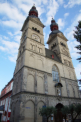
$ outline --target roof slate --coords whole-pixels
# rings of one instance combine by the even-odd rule
[[[50,50],[46,48],[45,49],[46,53],[46,57],[56,61],[62,63],[61,61],[55,52]],[[54,55],[54,58],[52,58],[52,55]]]

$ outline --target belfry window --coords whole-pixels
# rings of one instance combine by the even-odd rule
[[[56,66],[53,66],[52,71],[53,82],[54,81],[59,82],[59,74],[58,70]]]

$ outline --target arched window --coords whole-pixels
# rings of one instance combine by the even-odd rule
[[[59,73],[57,67],[54,65],[52,69],[52,73],[53,81],[55,81],[59,82]]]

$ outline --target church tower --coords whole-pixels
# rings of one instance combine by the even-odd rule
[[[49,106],[53,106],[59,109],[59,106],[63,108],[63,105],[68,105],[71,103],[77,102],[78,99],[78,103],[81,102],[79,99],[78,89],[76,77],[73,65],[72,64],[71,58],[67,44],[67,40],[68,41],[61,31],[59,31],[58,26],[54,19],[52,19],[50,27],[51,31],[49,35],[49,40],[48,38],[47,44],[49,45],[49,49],[45,48],[44,43],[44,39],[43,30],[44,26],[42,22],[40,20],[38,16],[38,12],[35,6],[34,6],[30,9],[29,14],[24,23],[21,30],[22,31],[22,35],[20,41],[20,45],[19,47],[17,60],[13,78],[14,79],[13,86],[11,105],[11,122],[45,122],[44,117],[42,118],[39,114],[39,109],[43,107]],[[52,120],[56,120],[54,121],[57,122],[57,118],[58,118],[58,122],[63,122],[60,120],[60,116],[59,114]],[[62,115],[61,118],[63,117]]]
[[[35,95],[38,93],[39,95],[44,94],[46,94],[47,91],[45,90],[44,85],[45,84],[44,81],[46,81],[46,77],[44,73],[43,75],[43,71],[46,70],[43,68],[44,64],[45,51],[44,40],[43,30],[44,26],[38,17],[38,11],[37,11],[35,6],[34,6],[30,9],[29,14],[24,23],[21,30],[22,31],[22,35],[20,41],[20,46],[18,51],[18,55],[17,59],[16,64],[14,75],[14,80],[12,98],[12,105],[11,122],[25,122],[26,120],[29,122],[33,122],[42,121],[42,117],[40,115],[39,117],[39,112],[38,112],[40,107],[44,106],[44,102],[42,102],[40,96],[38,101],[37,98]],[[40,73],[42,69],[42,73],[40,75]],[[47,100],[46,98],[45,100]],[[38,107],[37,105],[38,103]]]
[[[61,31],[59,31],[58,25],[52,17],[50,28],[51,30],[51,32],[49,36],[49,40],[48,38],[47,44],[49,45],[49,49],[55,52],[56,52],[56,53],[64,65],[66,65],[70,67],[74,67],[73,66],[71,59],[71,58],[68,47],[67,42],[68,41]]]
[[[29,15],[25,21],[23,25],[21,30],[22,32],[21,40],[18,54],[17,63],[15,73],[18,72],[18,71],[21,67],[25,65],[28,66],[35,68],[37,68],[37,63],[36,61],[34,65],[34,58],[28,59],[30,58],[28,58],[30,54],[31,55],[34,57],[34,54],[38,54],[40,56],[45,56],[45,53],[44,40],[43,30],[44,26],[38,17],[38,11],[37,11],[35,6],[34,6],[30,9],[29,14]],[[28,53],[31,52],[31,54]]]

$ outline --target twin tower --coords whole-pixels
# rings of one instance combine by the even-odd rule
[[[69,51],[68,47],[67,42],[68,41],[61,31],[59,31],[58,26],[54,19],[51,20],[51,24],[50,26],[51,32],[48,39],[47,43],[50,49],[46,49],[44,43],[44,39],[43,30],[44,26],[43,24],[38,17],[38,11],[37,11],[35,6],[34,6],[30,9],[29,14],[24,23],[21,29],[22,33],[18,54],[15,70],[13,78],[14,78],[13,88],[11,106],[11,122],[42,122],[43,120],[41,116],[39,114],[39,108],[41,108],[45,106],[55,106],[58,110],[59,105],[61,107],[64,105],[68,105],[72,103],[80,102],[78,88],[76,77],[74,69]],[[57,116],[59,117],[61,115],[57,114],[55,119],[53,118],[54,121],[57,122]],[[58,120],[58,122],[61,122],[61,120]]]

